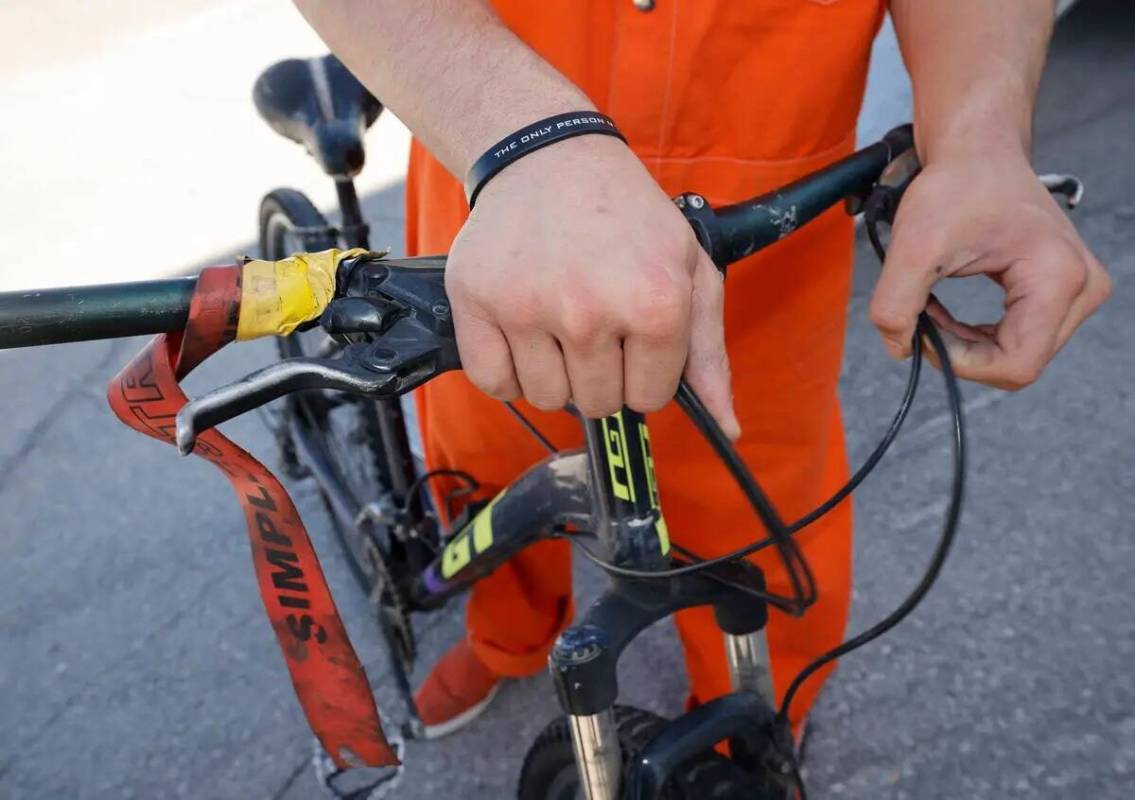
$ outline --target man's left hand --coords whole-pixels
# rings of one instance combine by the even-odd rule
[[[1012,391],[1033,383],[1080,324],[1107,299],[1111,281],[1064,213],[1037,178],[1023,153],[976,157],[955,155],[926,165],[905,194],[896,217],[886,261],[871,302],[870,313],[889,354],[898,359],[909,356],[918,313],[925,308],[940,330],[958,376]],[[1004,312],[999,322],[972,325],[958,320],[930,295],[934,284],[942,278],[981,275],[998,283],[1004,292]]]

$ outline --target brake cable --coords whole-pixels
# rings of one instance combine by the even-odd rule
[[[921,580],[896,609],[874,625],[817,657],[796,674],[784,695],[776,717],[783,723],[788,722],[792,703],[807,680],[826,665],[882,636],[903,621],[923,600],[939,576],[956,536],[964,492],[966,453],[964,415],[959,385],[944,340],[924,310],[919,316],[912,343],[911,366],[903,399],[884,437],[852,477],[826,501],[790,525],[784,525],[727,438],[689,386],[682,382],[676,399],[700,431],[717,450],[761,520],[769,528],[770,537],[724,555],[666,570],[652,571],[625,568],[602,559],[577,539],[571,539],[588,559],[612,575],[640,579],[666,579],[692,574],[740,559],[776,543],[792,577],[794,558],[806,573],[810,593],[816,591],[810,570],[793,539],[791,549],[782,548],[779,536],[787,533],[790,537],[831,511],[850,495],[875,468],[896,437],[911,408],[920,378],[925,338],[935,352],[943,378],[952,422],[952,483],[941,534]],[[888,189],[872,196],[865,207],[865,225],[872,248],[882,265],[886,252],[877,230],[879,222],[892,217],[901,190]],[[802,800],[807,798],[794,753],[787,753],[789,771]],[[784,597],[769,596],[767,601],[787,611]],[[697,556],[685,550],[686,556]],[[751,594],[765,594],[746,590]]]
[[[912,351],[911,364],[902,400],[885,434],[871,453],[846,483],[824,502],[785,528],[789,534],[795,534],[835,508],[855,490],[877,466],[897,436],[913,404],[921,374],[922,350],[915,341]],[[623,567],[607,561],[593,551],[577,538],[565,537],[572,541],[589,560],[608,573],[620,577],[640,579],[668,579],[693,574],[742,559],[775,544],[774,538],[764,538],[746,546],[712,558],[700,558],[692,563],[664,570],[650,571]],[[735,452],[724,433],[717,427],[718,445]],[[782,597],[760,593],[765,599],[783,609]],[[684,387],[693,400],[697,400],[696,393],[682,382],[679,391],[680,403]],[[699,430],[709,439],[716,434],[711,428],[699,426]],[[703,419],[713,420],[701,405]],[[697,410],[687,410],[688,414],[697,414]]]
[[[929,341],[937,357],[945,386],[952,424],[951,436],[953,469],[950,496],[938,542],[920,581],[896,609],[874,625],[820,655],[797,673],[785,693],[776,716],[781,723],[787,726],[793,701],[806,681],[826,665],[877,639],[901,623],[923,600],[938,578],[956,536],[964,493],[966,454],[964,414],[959,385],[943,339],[926,312],[922,311],[919,315],[912,345],[912,357],[919,357],[923,348],[922,337]],[[905,187],[886,187],[873,193],[865,207],[865,225],[870,243],[882,266],[887,252],[878,234],[878,222],[892,219]],[[790,751],[787,755],[790,775],[801,800],[807,800],[807,794],[795,753]]]
[[[919,317],[918,332],[929,340],[940,362],[952,418],[951,442],[952,446],[952,484],[942,532],[929,564],[918,584],[894,611],[874,626],[844,642],[815,659],[798,673],[785,693],[778,716],[787,720],[791,704],[801,686],[814,673],[828,663],[874,640],[900,623],[922,600],[938,577],[956,535],[964,491],[965,465],[965,447],[964,418],[957,378],[950,363],[948,353],[940,334],[926,313],[922,312]],[[921,342],[916,338],[915,349],[921,348]]]

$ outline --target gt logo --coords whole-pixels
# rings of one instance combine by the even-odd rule
[[[442,577],[447,581],[470,563],[473,553],[481,554],[491,547],[493,541],[492,524],[492,511],[499,495],[475,517],[472,523],[468,525],[448,544],[443,552],[441,567]]]
[[[645,423],[640,422],[638,426],[641,446],[651,504],[652,508],[656,509],[660,508],[659,496],[655,469],[650,447],[650,440],[648,430]]]
[[[602,426],[613,493],[618,499],[635,502],[635,492],[633,480],[631,476],[627,450],[627,437],[621,411],[602,420]]]

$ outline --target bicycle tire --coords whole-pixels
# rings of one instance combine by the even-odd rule
[[[523,763],[517,789],[518,800],[574,800],[583,796],[578,780],[568,718],[560,717],[545,727],[528,750]],[[764,795],[755,795],[751,784],[742,771],[725,757],[712,750],[690,759],[666,782],[661,797],[666,800],[768,800]],[[626,767],[651,740],[663,730],[669,721],[648,711],[628,706],[614,706],[616,727],[622,752],[625,779]]]
[[[355,501],[358,511],[389,488],[389,470],[382,448],[380,427],[374,401],[363,398],[333,396],[324,392],[307,392],[293,395],[286,399],[286,414],[293,416],[313,433],[346,495]],[[334,229],[306,195],[291,188],[278,188],[267,194],[261,201],[258,218],[260,254],[267,260],[285,259],[294,252],[323,250],[338,245]],[[332,520],[333,527],[348,558],[351,570],[364,592],[370,592],[374,577],[360,536],[377,534],[384,538],[388,532],[373,524],[366,527],[367,533],[354,529],[346,530],[332,510],[324,488],[320,487],[320,496]],[[313,356],[328,337],[319,330],[274,339],[281,358]],[[288,436],[281,444],[284,460],[295,459],[294,445]]]

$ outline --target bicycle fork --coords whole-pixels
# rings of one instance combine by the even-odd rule
[[[577,622],[559,635],[548,661],[560,703],[568,718],[582,792],[587,800],[617,800],[621,797],[657,797],[668,773],[682,761],[757,719],[750,705],[772,697],[764,628],[768,618],[765,603],[737,586],[764,591],[764,577],[755,565],[747,563],[721,565],[714,574],[689,574],[658,581],[612,577],[611,584]],[[673,741],[660,744],[650,764],[630,764],[625,773],[614,706],[618,692],[616,667],[623,650],[642,630],[682,609],[702,605],[714,606],[716,621],[724,633],[726,651],[734,688],[752,694],[707,703],[699,715],[686,715],[686,724],[670,725]],[[659,502],[645,419],[635,412],[625,409],[609,418],[585,422],[591,466],[592,497],[596,508],[596,531],[608,559],[620,565],[648,571],[662,570],[671,565],[670,545]]]
[[[619,797],[622,774],[622,756],[613,709],[610,707],[593,714],[569,715],[571,737],[581,785],[587,800],[615,800]],[[723,633],[727,660],[733,692],[748,692],[759,696],[771,707],[774,699],[765,628],[745,634]]]

